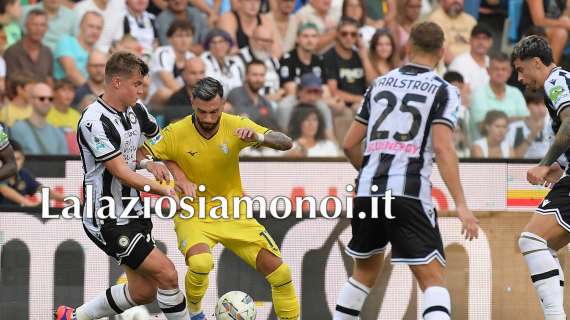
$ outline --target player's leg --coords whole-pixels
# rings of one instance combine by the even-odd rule
[[[563,228],[559,225],[555,215],[544,215],[535,213],[521,234],[519,240],[519,247],[527,264],[531,276],[531,280],[540,298],[541,305],[546,319],[566,319],[563,303],[564,287],[564,274],[557,256],[556,251],[567,244],[570,240],[570,234]]]
[[[265,276],[271,287],[272,291],[272,298],[276,314],[279,319],[297,320],[300,315],[300,308],[294,285],[292,281],[291,272],[288,265],[282,261],[280,252],[278,247],[265,228],[254,219],[248,219],[224,223],[224,227],[221,231],[221,241],[223,245],[234,253],[249,265]]]
[[[410,265],[410,268],[418,282],[423,293],[423,303],[422,307],[424,320],[431,320],[450,319],[451,307],[450,295],[445,285],[444,266],[437,260],[435,259],[427,264],[419,265]]]
[[[351,221],[352,237],[347,247],[346,252],[355,259],[353,274],[344,285],[338,297],[333,319],[338,320],[357,320],[361,310],[367,297],[375,282],[379,273],[383,259],[383,252],[388,242],[384,232],[382,232],[383,224],[381,219],[371,217],[371,198],[367,197],[356,197],[354,204],[354,212],[363,212],[367,214],[366,218],[353,217]],[[379,201],[379,214],[382,214],[384,206],[382,201]]]
[[[201,307],[201,301],[208,287],[209,281],[209,273],[212,269],[214,264],[211,249],[216,243],[212,238],[208,236],[208,231],[215,223],[208,223],[195,219],[181,220],[175,218],[176,232],[180,251],[185,257],[186,264],[188,267],[185,277],[185,288],[189,311],[192,319],[200,319],[204,316]]]

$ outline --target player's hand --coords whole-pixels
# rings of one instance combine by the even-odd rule
[[[234,134],[238,137],[243,141],[248,143],[252,142],[256,142],[258,141],[257,134],[256,132],[249,128],[239,128],[235,130]]]
[[[528,170],[527,175],[527,180],[530,184],[537,185],[542,185],[545,183],[545,179],[550,170],[550,166],[538,165]]]
[[[166,182],[167,184],[170,183],[170,173],[166,166],[164,164],[155,162],[149,162],[146,166],[146,170],[150,172],[154,176],[156,180],[160,183]]]
[[[562,175],[563,175],[564,171],[557,162],[556,162],[551,165],[547,174],[545,177],[545,181],[544,186],[548,188],[552,188],[555,183],[558,182]]]
[[[30,199],[27,199],[26,197],[21,205],[24,207],[35,207],[40,205],[41,203],[41,201],[35,202]]]
[[[197,197],[196,196],[196,185],[193,183],[187,180],[177,180],[175,184],[175,191],[183,195],[184,196],[190,196],[193,198]]]
[[[169,186],[165,186],[163,189],[164,194],[163,195],[171,198],[174,199],[176,208],[178,210],[180,207],[180,200],[174,188]]]
[[[468,208],[464,206],[459,206],[461,207],[457,207],[458,216],[462,223],[462,229],[461,233],[465,236],[465,239],[470,241],[474,239],[478,238],[479,222],[477,218],[474,215]]]

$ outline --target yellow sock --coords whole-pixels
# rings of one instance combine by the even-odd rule
[[[272,299],[276,313],[279,319],[284,320],[298,320],[300,313],[300,307],[292,281],[290,269],[287,264],[283,263],[274,271],[266,277],[267,281],[271,284],[272,292]]]
[[[187,259],[188,269],[185,279],[185,284],[188,310],[193,313],[198,313],[201,309],[201,301],[208,287],[209,280],[208,275],[213,267],[213,260],[210,253],[202,253],[200,254],[194,255]]]

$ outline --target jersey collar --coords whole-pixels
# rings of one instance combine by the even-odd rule
[[[102,94],[97,97],[97,102],[107,109],[110,112],[114,114],[119,114],[119,111],[118,111],[104,101],[102,97],[103,97],[103,94]]]

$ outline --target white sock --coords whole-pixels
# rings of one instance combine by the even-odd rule
[[[564,279],[565,281],[564,275],[564,271],[561,266],[557,253],[555,250],[549,248],[549,251],[555,260],[555,261],[557,264],[559,272],[560,284],[560,285],[562,288],[562,295],[564,292],[563,288],[564,286]]]
[[[519,247],[527,263],[529,271],[531,275],[531,279],[541,301],[541,305],[546,319],[565,319],[565,314],[563,304],[563,287],[560,285],[563,280],[563,274],[561,278],[561,269],[559,264],[552,254],[547,245],[547,241],[532,233],[527,232],[523,232],[519,239]]]
[[[184,295],[178,288],[174,289],[160,289],[159,287],[157,296],[158,304],[160,308],[163,312],[165,316],[168,320],[188,320],[189,316]]]
[[[132,299],[129,294],[127,284],[119,284],[107,289],[105,293],[98,296],[76,309],[75,316],[78,320],[87,320],[96,319],[119,314],[132,307],[137,306],[132,301]]]
[[[371,289],[351,277],[345,284],[339,295],[333,318],[335,320],[357,320],[363,305]]]
[[[451,312],[451,304],[449,292],[446,288],[438,286],[433,286],[426,289],[423,294],[423,320],[449,320]]]

